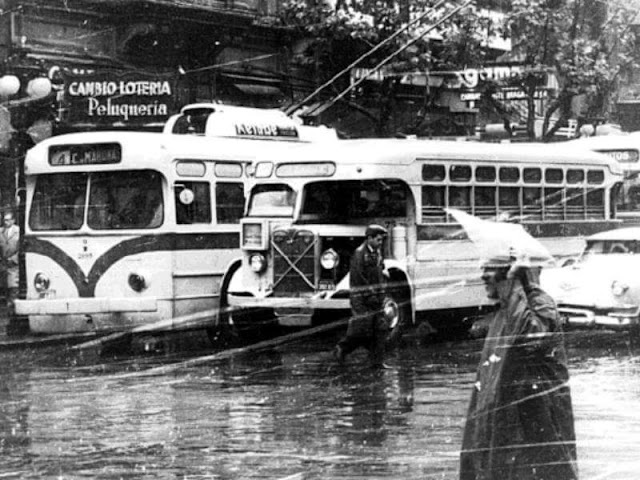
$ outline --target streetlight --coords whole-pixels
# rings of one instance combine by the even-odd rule
[[[28,81],[26,88],[26,92],[27,96],[33,99],[43,98],[49,95],[52,90],[52,84],[49,78],[45,77],[37,77]],[[9,97],[18,93],[21,85],[20,79],[14,75],[9,74],[0,77],[0,97]]]

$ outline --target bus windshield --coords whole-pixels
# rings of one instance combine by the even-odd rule
[[[303,193],[303,203],[301,208],[300,223],[353,223],[357,224],[370,222],[371,218],[386,217],[404,217],[408,215],[410,193],[406,184],[400,180],[390,179],[378,179],[374,180],[356,181],[351,180],[314,182],[305,186]]]
[[[268,185],[258,185],[252,190],[249,205],[248,216],[264,216],[293,217],[296,195],[292,188],[284,184],[270,184]]]
[[[88,224],[90,228],[98,230],[121,229],[146,229],[159,227],[162,223],[163,215],[162,188],[161,177],[159,173],[151,171],[135,171],[131,172],[118,171],[95,173],[91,179],[91,187],[89,201]]]
[[[30,213],[29,222],[31,229],[35,231],[54,230],[79,230],[83,224],[87,182],[87,173],[59,173],[39,176],[37,180]]]
[[[29,219],[30,228],[35,231],[62,230],[79,230],[83,225],[88,191],[87,225],[94,230],[129,229],[147,229],[159,227],[163,221],[162,181],[160,173],[152,171],[117,171],[115,172],[97,172],[90,175],[83,173],[70,173],[43,175],[37,178]]]

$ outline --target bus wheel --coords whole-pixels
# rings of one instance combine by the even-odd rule
[[[411,322],[411,307],[409,287],[405,285],[391,290],[383,302],[383,315],[387,323],[389,329],[386,342],[388,347],[394,346],[400,339],[404,331]]]

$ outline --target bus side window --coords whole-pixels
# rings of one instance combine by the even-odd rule
[[[497,217],[496,200],[496,187],[475,187],[474,192],[474,214],[481,217]]]
[[[586,199],[587,205],[587,209],[586,213],[588,219],[601,219],[605,217],[605,212],[604,189],[600,188],[598,188],[591,190],[587,191]]]
[[[211,223],[212,218],[211,209],[210,183],[206,182],[185,182],[177,182],[174,186],[174,195],[176,214],[176,224]]]
[[[470,213],[471,209],[470,204],[470,187],[449,187],[449,206]]]
[[[227,224],[237,224],[243,215],[245,202],[244,189],[243,184],[239,182],[220,182],[216,184],[216,214],[218,223]]]
[[[427,223],[432,222],[444,222],[446,217],[444,212],[445,202],[445,186],[436,186],[428,185],[422,187],[422,221]]]

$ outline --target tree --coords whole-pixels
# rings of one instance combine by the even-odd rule
[[[549,74],[554,75],[558,84],[557,94],[547,102],[543,114],[542,139],[548,139],[565,124],[571,114],[572,101],[578,96],[586,97],[588,110],[591,116],[607,116],[611,98],[616,92],[621,76],[638,65],[639,54],[636,50],[636,35],[631,26],[638,13],[624,0],[611,0],[607,2],[600,0],[513,0],[505,19],[505,27],[513,46],[508,58],[522,66],[522,72],[510,80],[510,85],[519,87],[525,94],[527,105],[527,133],[530,138],[536,138],[535,95]]]
[[[481,64],[488,53],[484,45],[487,34],[493,31],[489,19],[481,14],[474,2],[428,33],[429,26],[437,24],[460,4],[431,0],[405,0],[401,3],[394,0],[337,0],[333,3],[311,3],[304,0],[292,0],[286,4],[280,19],[281,24],[297,32],[299,37],[307,39],[304,48],[294,56],[294,63],[310,70],[316,79],[317,85],[321,85],[345,69],[361,56],[382,42],[384,46],[358,63],[357,67],[384,72],[377,94],[377,115],[362,105],[354,106],[375,116],[381,134],[394,97],[394,92],[401,75],[437,69],[457,68],[461,65]],[[324,91],[325,96],[336,95],[349,86],[348,71]],[[378,68],[383,60],[391,59],[384,67]],[[412,24],[412,20],[423,16],[422,21]]]

